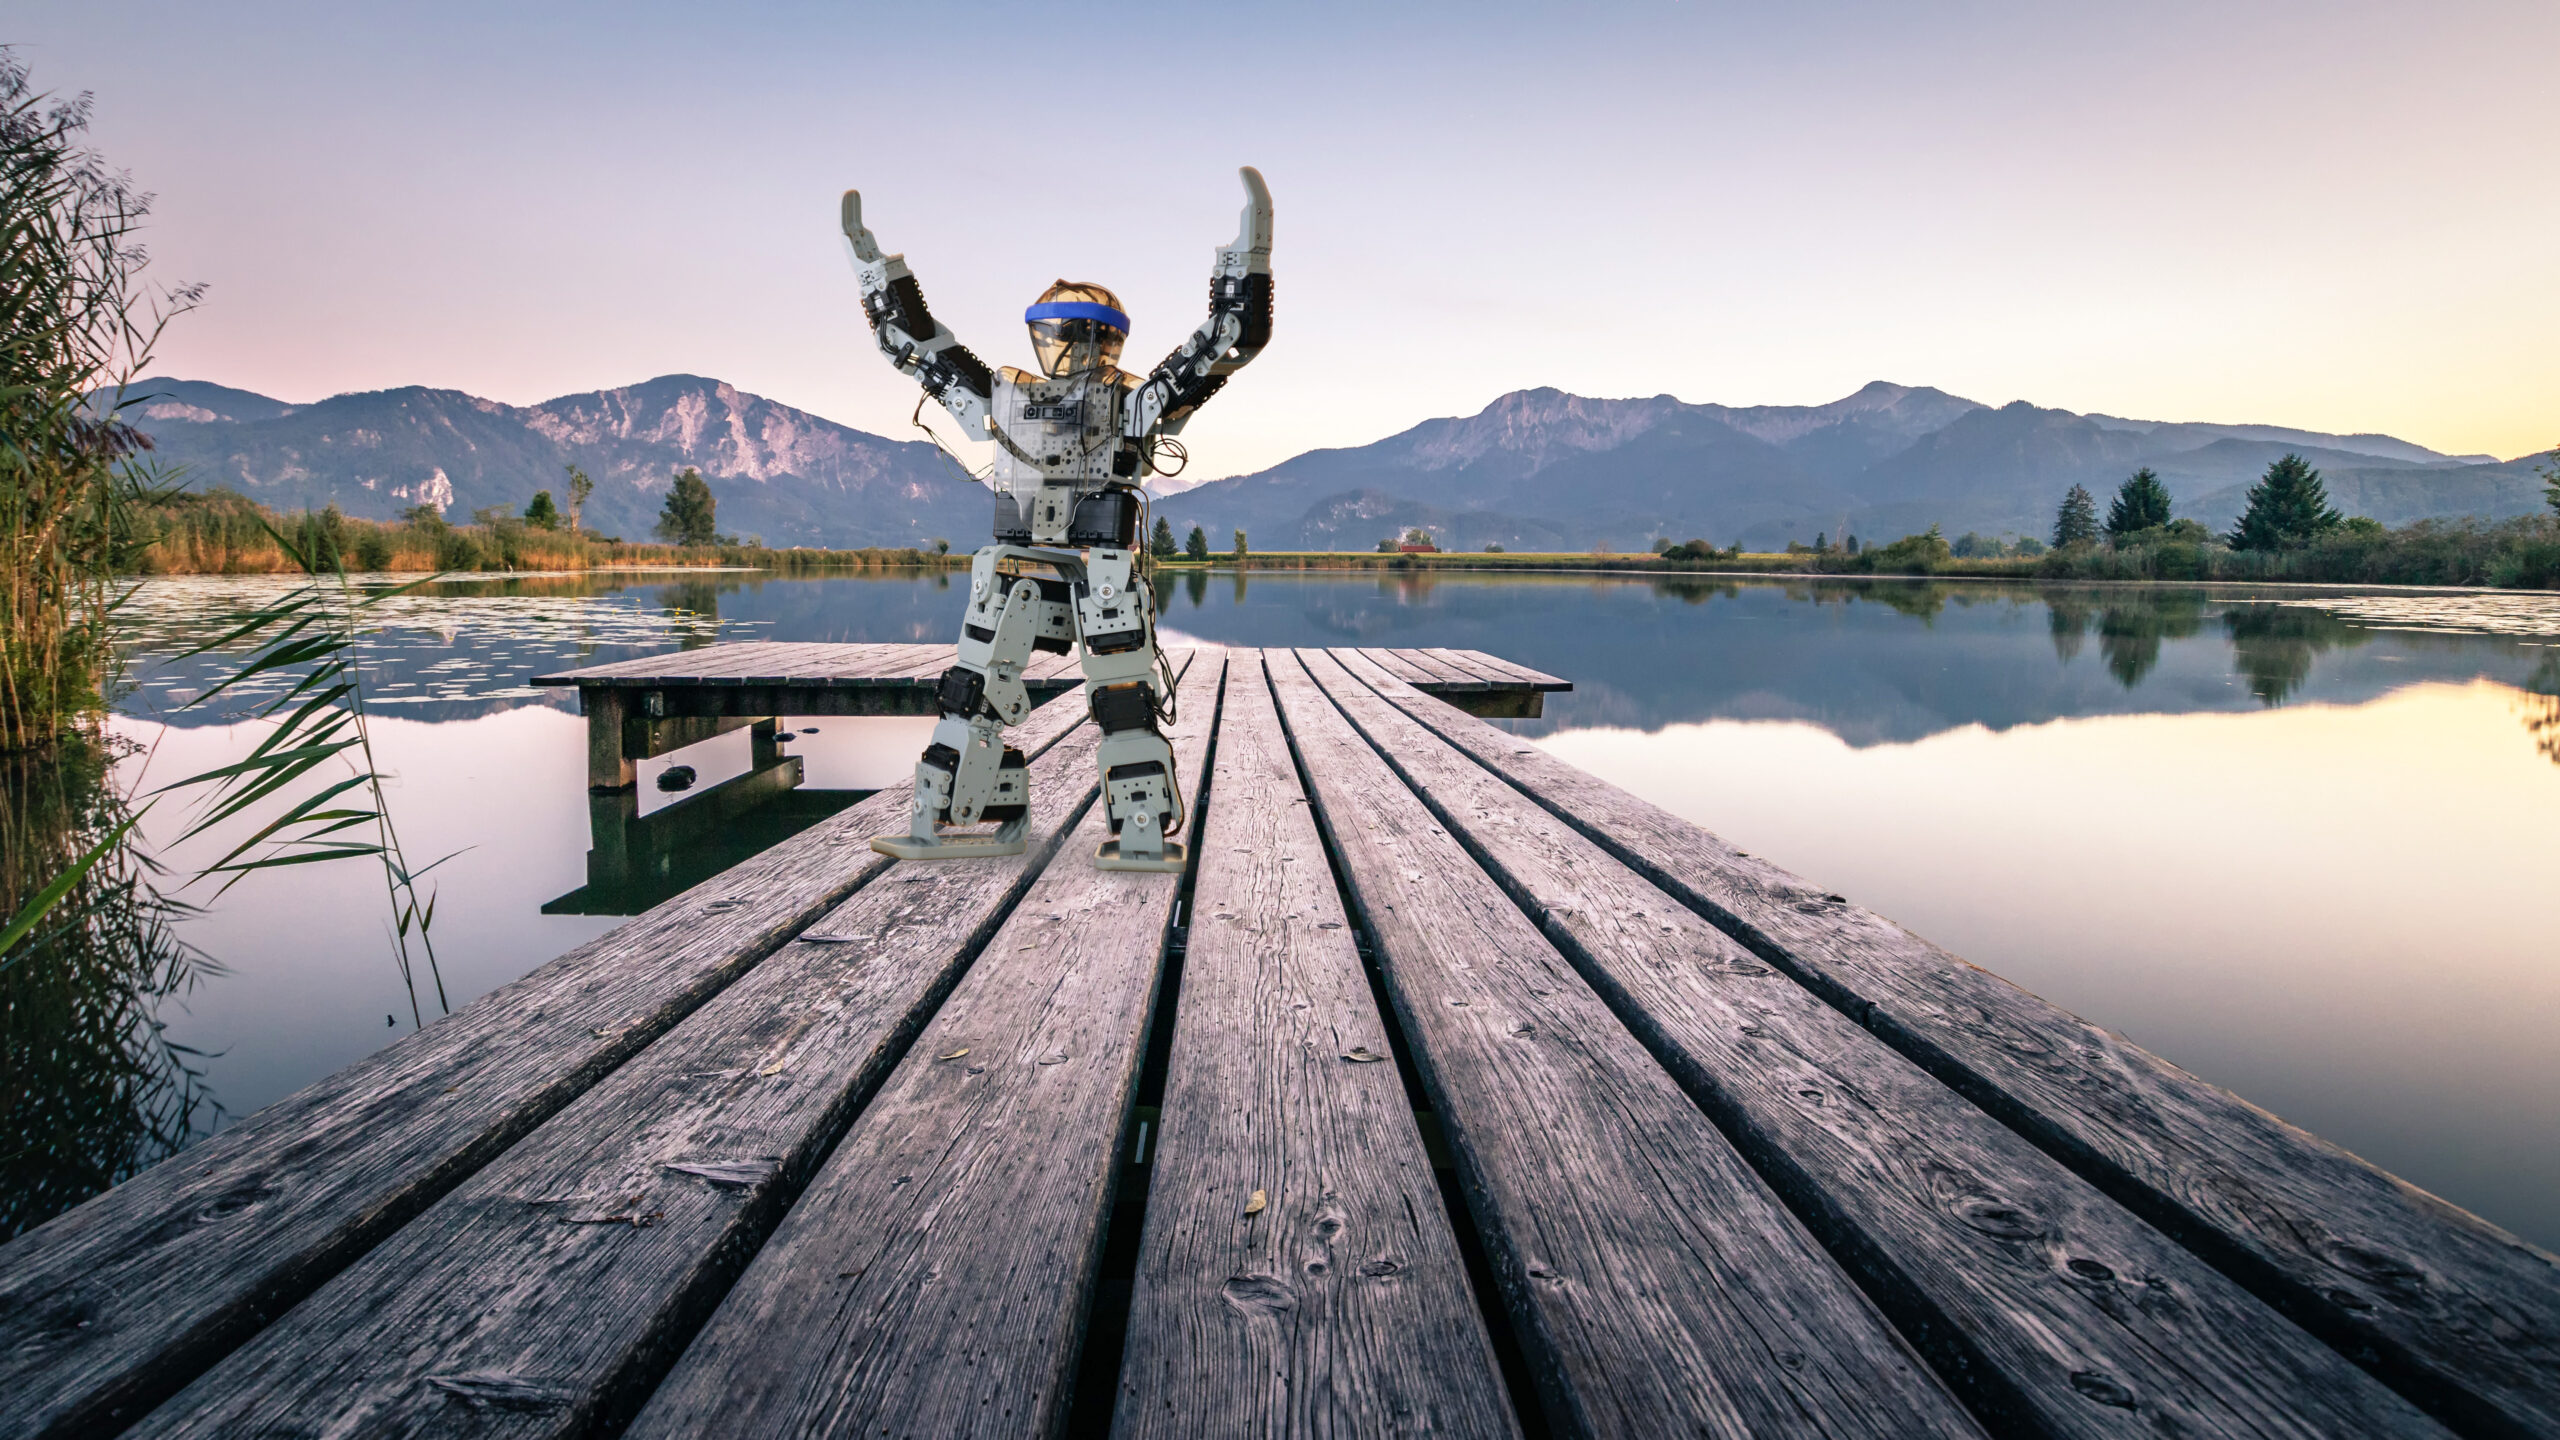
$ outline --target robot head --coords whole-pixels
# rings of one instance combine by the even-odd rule
[[[1088,370],[1115,366],[1127,338],[1129,321],[1116,296],[1102,285],[1056,281],[1024,314],[1042,371],[1051,378],[1062,378]]]

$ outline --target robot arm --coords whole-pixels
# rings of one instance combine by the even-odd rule
[[[1218,250],[1210,286],[1210,313],[1206,321],[1141,384],[1128,409],[1125,434],[1142,442],[1152,433],[1178,434],[1192,413],[1267,345],[1272,321],[1272,278],[1269,265],[1273,212],[1271,197],[1258,171],[1247,166],[1239,172],[1248,196],[1235,242]]]
[[[863,309],[883,352],[899,370],[918,379],[927,394],[943,405],[972,437],[983,436],[988,428],[993,380],[989,367],[931,316],[918,284],[901,255],[883,255],[873,235],[862,223],[859,191],[846,191],[842,200],[842,228],[860,285]]]

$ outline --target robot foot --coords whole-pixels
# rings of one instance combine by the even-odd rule
[[[1102,844],[1097,851],[1096,866],[1100,870],[1160,873],[1179,873],[1185,869],[1188,853],[1183,845],[1175,842],[1163,842],[1160,854],[1123,854],[1121,842],[1113,839]]]
[[[929,837],[907,834],[875,836],[869,843],[874,852],[904,860],[949,860],[1019,855],[1027,852],[1027,816],[1006,821],[991,830],[942,830]]]
[[[964,781],[958,750],[938,742],[928,748],[916,771],[916,786],[909,833],[875,836],[869,844],[874,852],[904,860],[942,860],[1016,855],[1026,853],[1029,806],[1027,762],[1019,750],[1005,746],[998,765]],[[979,798],[954,806],[953,793],[973,790]],[[955,822],[954,809],[967,819]]]

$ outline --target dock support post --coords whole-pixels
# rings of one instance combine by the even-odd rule
[[[632,788],[636,782],[636,768],[627,754],[624,741],[625,695],[621,690],[599,686],[582,686],[579,690],[581,709],[587,719],[588,777],[590,791],[612,791]]]

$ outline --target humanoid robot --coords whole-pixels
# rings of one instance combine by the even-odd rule
[[[1271,326],[1271,198],[1257,170],[1240,171],[1247,195],[1236,242],[1216,251],[1208,319],[1144,379],[1115,368],[1130,325],[1115,295],[1100,285],[1057,281],[1024,314],[1042,373],[990,368],[933,318],[902,255],[884,255],[862,221],[859,192],[843,195],[842,226],[859,279],[864,311],[884,354],[973,435],[995,439],[994,543],[975,552],[956,662],[938,682],[939,719],[917,768],[909,833],[874,838],[873,849],[905,860],[1007,855],[1025,851],[1029,796],[1026,759],[1003,738],[1032,708],[1022,675],[1033,654],[1081,648],[1085,698],[1099,729],[1103,803],[1112,837],[1096,856],[1101,869],[1179,872],[1187,858],[1174,836],[1186,812],[1162,723],[1174,718],[1174,680],[1156,646],[1152,590],[1136,567],[1144,483],[1164,442],[1267,343]]]

